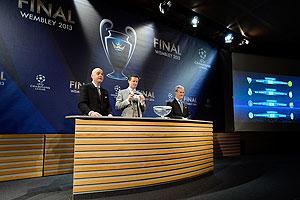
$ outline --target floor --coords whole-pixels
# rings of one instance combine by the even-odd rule
[[[126,191],[105,193],[100,194],[97,198],[93,197],[94,199],[117,200],[174,200],[179,199],[198,200],[232,200],[236,199],[249,200],[255,200],[259,199],[264,200],[269,199],[296,200],[300,200],[300,154],[289,155],[285,154],[279,155],[251,155],[232,158],[216,159],[214,173],[209,175],[180,182],[147,188]],[[0,182],[0,200],[66,200],[73,199],[72,194],[72,174],[36,178],[14,181]],[[81,198],[86,199],[90,196],[79,196]]]

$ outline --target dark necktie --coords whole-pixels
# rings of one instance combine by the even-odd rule
[[[101,102],[101,92],[100,87],[97,87],[97,89],[100,100]]]
[[[182,100],[179,100],[179,104],[182,112],[183,114],[183,104]]]
[[[132,101],[133,111],[133,117],[140,117],[139,102],[137,99],[135,99]],[[137,95],[137,94],[136,90],[132,90],[132,94]]]

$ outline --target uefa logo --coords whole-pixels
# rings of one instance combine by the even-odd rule
[[[200,62],[205,63],[205,60],[207,56],[207,54],[206,50],[205,50],[202,48],[201,47],[198,51],[198,54],[200,58]]]
[[[167,98],[165,101],[166,102],[171,102],[173,99],[174,98],[172,93],[168,93]]]
[[[48,86],[47,86],[44,84],[46,80],[46,77],[44,75],[40,74],[39,74],[35,76],[35,80],[38,82],[36,84],[32,84],[31,83],[30,88],[34,88],[35,90],[42,91],[50,90],[51,88]]]
[[[207,64],[208,52],[203,48],[199,48],[195,56],[194,64],[199,66],[202,69],[207,70],[211,68],[211,65],[209,64]]]
[[[116,98],[118,94],[118,93],[121,88],[119,85],[115,85],[114,88],[114,93],[110,94],[112,97]]]
[[[43,81],[44,83],[46,79],[44,75],[38,74],[40,75],[36,75],[36,79],[38,83],[43,84]]]
[[[168,99],[169,101],[173,99],[173,94],[171,93],[168,94]]]
[[[121,88],[119,85],[115,85],[114,88],[114,89],[116,96]]]

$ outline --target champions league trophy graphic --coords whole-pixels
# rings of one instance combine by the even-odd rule
[[[111,66],[113,71],[106,76],[116,80],[127,80],[127,77],[123,74],[123,70],[127,67],[128,63],[129,63],[135,49],[137,38],[135,30],[132,27],[128,26],[125,27],[125,33],[120,32],[112,29],[113,25],[112,21],[108,19],[103,19],[100,23],[100,36],[104,51]]]

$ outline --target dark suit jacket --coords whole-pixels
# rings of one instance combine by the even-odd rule
[[[78,107],[82,113],[82,114],[87,115],[90,111],[94,111],[99,113],[104,116],[108,116],[107,115],[112,113],[111,106],[109,102],[109,98],[108,91],[102,88],[100,88],[101,94],[101,100],[97,89],[93,84],[94,83],[89,83],[84,85],[80,87],[80,93]]]
[[[168,117],[173,118],[178,118],[176,119],[180,118],[179,119],[184,117],[185,118],[190,118],[190,114],[188,108],[186,104],[183,104],[183,112],[182,112],[179,104],[175,98],[173,101],[169,102],[167,102],[167,106],[171,106],[172,108],[172,110],[168,116]]]

